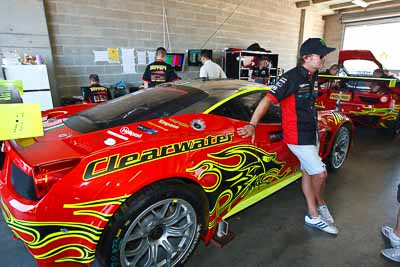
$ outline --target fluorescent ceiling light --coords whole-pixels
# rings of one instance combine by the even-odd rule
[[[363,0],[353,0],[352,3],[361,7],[365,8],[370,4],[368,3]]]

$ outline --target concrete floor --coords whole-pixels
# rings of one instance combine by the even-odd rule
[[[229,219],[230,227],[236,234],[236,238],[222,249],[216,247],[212,244],[206,247],[201,243],[185,266],[255,266],[305,266],[309,267],[319,266],[399,266],[380,255],[380,250],[388,246],[380,234],[380,226],[387,224],[394,225],[399,205],[396,201],[396,189],[400,179],[400,139],[387,141],[380,131],[368,129],[358,128],[353,149],[343,169],[335,174],[330,174],[326,194],[326,198],[341,233],[336,237],[303,226],[305,204],[299,180],[252,207]],[[9,230],[1,218],[0,223],[0,250],[1,266],[16,266],[30,267],[36,266],[32,258],[20,241],[13,241]]]

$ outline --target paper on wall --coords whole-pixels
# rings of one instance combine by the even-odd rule
[[[118,48],[108,48],[108,58],[110,63],[119,63],[119,52]]]
[[[147,65],[148,64],[149,64],[155,61],[155,56],[156,52],[154,51],[147,51],[148,57]]]
[[[23,104],[6,104],[0,105],[0,117],[2,118],[2,122],[0,128],[0,140],[7,140],[39,136],[43,136],[43,129],[41,113],[39,104],[29,104],[25,103]]]
[[[93,51],[94,53],[95,58],[94,61],[97,62],[105,61],[107,62],[109,61],[108,52],[109,51]]]
[[[146,51],[137,51],[138,63],[138,65],[144,65],[148,64],[146,62]]]
[[[122,65],[123,73],[136,73],[136,69],[134,53],[134,49],[122,48],[121,47],[121,51]]]

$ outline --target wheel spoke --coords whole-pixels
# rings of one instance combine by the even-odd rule
[[[158,220],[162,220],[165,216],[171,203],[169,202],[165,204],[164,204],[161,209],[161,210],[157,212],[154,208],[151,212]]]
[[[176,223],[178,218],[179,218],[181,211],[180,211],[182,208],[181,204],[177,203],[172,215],[168,217],[164,218],[165,219],[161,222],[163,223],[167,225],[169,225],[172,221],[172,223]]]
[[[126,242],[128,243],[129,242],[139,239],[144,238],[144,234],[143,232],[139,230],[138,233],[133,234],[129,235]]]
[[[147,242],[143,242],[143,245],[138,249],[125,251],[125,256],[126,258],[130,257],[134,257],[133,261],[128,263],[130,264],[128,265],[136,266],[137,262],[148,252],[149,248],[149,243]]]
[[[167,260],[170,260],[172,257],[172,255],[176,250],[170,242],[166,239],[164,239],[160,244],[165,250],[167,254]]]
[[[154,243],[150,245],[149,255],[149,259],[150,263],[149,265],[146,264],[146,266],[153,266],[157,266],[158,252],[158,245],[155,243]]]
[[[167,236],[176,237],[189,237],[189,235],[185,234],[186,230],[190,228],[191,226],[191,224],[189,223],[181,227],[169,227],[166,232]]]

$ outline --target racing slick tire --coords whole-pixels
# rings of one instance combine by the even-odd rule
[[[351,138],[351,134],[349,128],[345,126],[342,126],[337,132],[329,155],[327,161],[327,165],[329,169],[330,170],[334,172],[340,169],[343,165],[348,153],[350,146]]]
[[[205,215],[209,213],[204,204],[207,200],[202,190],[198,186],[182,182],[178,180],[160,182],[149,186],[131,196],[112,217],[104,231],[97,250],[97,258],[103,266],[166,266],[181,266],[196,247],[200,235],[207,223]]]

